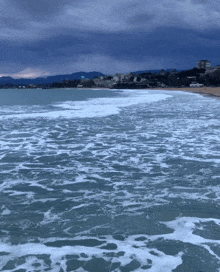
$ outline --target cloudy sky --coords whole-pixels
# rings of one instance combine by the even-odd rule
[[[68,74],[79,71],[98,71],[106,74],[123,73],[140,70],[169,68],[188,69],[195,67],[198,60],[207,58],[214,65],[220,64],[220,19],[220,6],[216,0],[139,0],[135,1],[127,0],[0,0],[0,76],[9,75],[16,77],[31,77],[61,74]]]

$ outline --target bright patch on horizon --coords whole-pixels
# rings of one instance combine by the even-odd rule
[[[30,78],[31,79],[39,77],[45,77],[49,75],[50,75],[50,73],[43,71],[42,71],[38,69],[27,68],[17,73],[9,74],[0,74],[0,77],[7,76],[9,76],[15,79],[24,78],[28,78],[26,79]]]

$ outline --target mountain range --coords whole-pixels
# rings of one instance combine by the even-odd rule
[[[0,78],[0,85],[4,85],[9,84],[17,85],[22,84],[26,85],[31,84],[49,84],[55,82],[61,82],[64,80],[77,80],[82,78],[82,77],[86,78],[91,79],[95,77],[105,75],[101,73],[93,71],[94,72],[78,72],[70,74],[62,75],[49,76],[44,78],[43,77],[39,77],[34,79],[24,79],[26,78],[15,79],[13,78],[8,76],[4,76]]]
[[[45,77],[40,77],[33,79],[29,79],[23,78],[15,79],[11,77],[7,76],[4,76],[0,78],[0,85],[12,84],[15,85],[23,84],[25,85],[34,84],[38,85],[39,84],[50,84],[56,82],[61,82],[64,80],[78,80],[82,78],[85,78],[92,79],[99,76],[104,76],[104,74],[100,72],[92,71],[94,72],[78,72],[70,74],[60,75],[51,76]],[[162,70],[144,70],[140,71],[132,72],[137,75],[139,74],[152,72],[150,73],[158,73]],[[172,69],[168,69],[165,71],[169,72],[173,70]]]

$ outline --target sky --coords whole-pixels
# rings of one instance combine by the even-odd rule
[[[165,69],[190,69],[196,66],[198,60],[207,59],[211,61],[212,66],[220,64],[220,6],[216,0],[122,0],[13,0],[0,0],[0,76],[11,76],[15,78],[25,77],[30,78],[61,74],[69,74],[81,71],[89,72],[96,71],[106,74],[125,73],[142,70]]]

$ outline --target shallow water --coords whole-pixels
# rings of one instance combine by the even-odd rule
[[[220,114],[219,100],[190,93],[153,90],[94,90],[55,89],[51,90],[0,90],[0,197],[1,201],[0,214],[0,271],[30,272],[35,271],[119,272],[140,271],[158,272],[165,271],[183,272],[187,271],[200,272],[220,271],[220,214],[219,210],[220,190],[220,140],[219,136],[220,122],[219,118]]]

